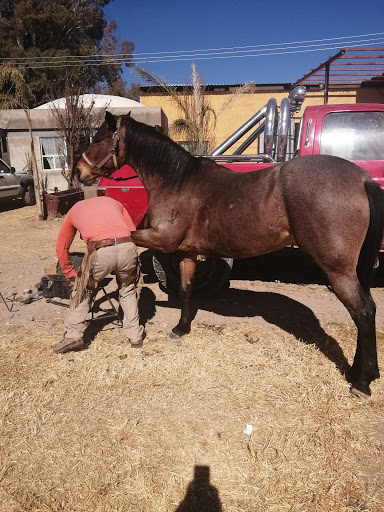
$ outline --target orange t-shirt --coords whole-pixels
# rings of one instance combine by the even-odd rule
[[[81,237],[86,244],[90,240],[101,240],[109,238],[116,238],[129,236],[131,232],[136,229],[129,215],[120,202],[108,197],[96,197],[78,202],[68,212],[60,229],[56,246],[56,252],[63,272],[67,279],[76,276],[76,272],[70,260],[69,249],[78,230]]]

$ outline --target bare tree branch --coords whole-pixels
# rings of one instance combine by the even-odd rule
[[[16,68],[11,62],[5,62],[0,67],[0,90],[3,91],[0,95],[0,106],[5,109],[18,108],[22,109],[26,115],[29,131],[33,174],[37,213],[38,220],[43,220],[40,187],[40,182],[38,170],[32,130],[32,124],[29,106],[32,96],[31,91],[25,80],[23,72],[20,68]]]
[[[79,185],[75,176],[75,165],[83,152],[89,144],[91,135],[103,121],[107,106],[96,110],[93,101],[90,105],[86,105],[82,96],[82,87],[72,85],[69,75],[66,80],[65,93],[65,105],[63,109],[59,103],[54,103],[51,110],[51,114],[55,120],[58,127],[58,133],[64,138],[66,148],[63,146],[60,160],[62,164],[62,174],[68,183],[68,189]]]

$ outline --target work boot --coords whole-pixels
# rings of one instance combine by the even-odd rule
[[[141,348],[143,346],[143,342],[146,337],[146,332],[144,331],[140,339],[141,340],[135,341],[131,341],[131,347],[134,348]]]
[[[57,354],[63,354],[67,352],[74,351],[78,351],[83,349],[86,348],[86,344],[84,342],[82,338],[63,338],[63,340],[57,343],[53,346],[53,352]]]

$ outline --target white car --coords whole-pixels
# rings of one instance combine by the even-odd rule
[[[36,204],[35,197],[33,177],[28,171],[16,172],[14,167],[10,167],[6,162],[0,158],[0,199],[8,199],[19,198],[28,206]]]

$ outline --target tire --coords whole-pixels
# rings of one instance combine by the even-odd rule
[[[36,204],[35,192],[33,184],[28,184],[24,186],[24,191],[22,199],[25,205],[27,206],[31,206]]]
[[[207,257],[203,260],[198,260],[195,275],[192,284],[192,296],[209,296],[214,295],[229,286],[229,278],[232,270],[233,260],[229,258],[221,258]],[[153,268],[159,281],[160,288],[170,295],[179,294],[180,286],[179,258],[178,253],[167,254],[155,251],[152,257]]]

